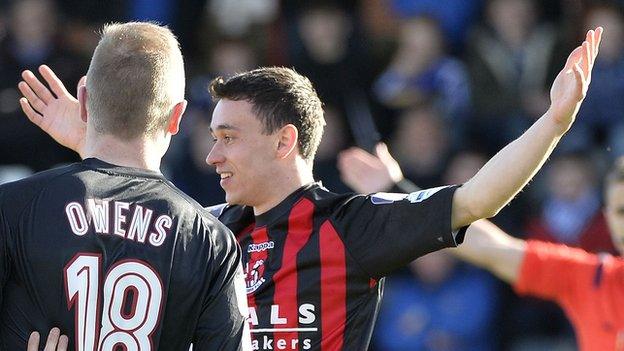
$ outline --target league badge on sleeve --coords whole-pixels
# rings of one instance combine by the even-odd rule
[[[440,187],[432,188],[418,191],[411,193],[405,198],[412,203],[416,203],[421,202],[427,199],[436,193],[443,189],[449,187],[447,186],[442,186]]]
[[[390,193],[380,192],[378,193],[372,194],[370,197],[371,202],[376,205],[381,205],[395,203],[393,202],[404,200],[408,195],[409,194],[394,193]]]

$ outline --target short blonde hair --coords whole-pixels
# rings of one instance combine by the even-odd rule
[[[178,42],[172,32],[168,28],[149,23],[132,22],[121,24],[117,23],[104,25],[101,38],[95,50],[87,75],[87,89],[88,93],[87,110],[96,131],[101,134],[108,134],[127,139],[133,139],[144,136],[150,136],[166,127],[174,105],[184,99],[184,65]]]

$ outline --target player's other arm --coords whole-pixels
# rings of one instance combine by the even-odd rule
[[[22,80],[18,84],[18,88],[23,96],[19,101],[21,108],[30,121],[36,125],[62,145],[82,155],[86,132],[86,121],[80,117],[78,100],[68,92],[63,83],[48,66],[43,65],[39,67],[39,71],[46,84],[40,81],[33,72],[26,70],[22,72]],[[84,76],[78,84],[78,90],[87,83]]]
[[[590,82],[592,69],[602,34],[602,27],[587,33],[586,40],[570,54],[564,67],[556,78],[550,92],[551,104],[547,112],[539,119],[520,137],[501,150],[472,178],[456,191],[453,201],[452,224],[453,229],[461,228],[479,219],[493,217],[518,193],[535,174],[543,164],[565,132],[571,127]]]
[[[486,220],[479,220],[471,225],[468,229],[464,242],[456,248],[449,249],[455,255],[464,260],[487,270],[491,272],[504,281],[513,285],[517,282],[526,250],[526,241],[515,238],[509,235],[492,223]]]

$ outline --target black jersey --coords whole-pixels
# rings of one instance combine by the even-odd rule
[[[382,293],[384,276],[418,257],[443,248],[456,246],[463,238],[464,230],[452,234],[451,225],[452,198],[456,187],[443,187],[406,194],[340,195],[329,192],[317,184],[311,184],[296,191],[275,207],[260,216],[254,216],[251,207],[222,205],[210,207],[211,211],[235,233],[243,251],[253,348],[257,350],[365,350],[368,346]]]
[[[246,326],[244,314],[244,283],[240,261],[241,253],[232,233],[197,203],[178,190],[159,173],[111,165],[97,159],[87,159],[82,162],[40,173],[20,181],[0,186],[0,350],[25,350],[29,333],[35,329],[46,336],[51,327],[57,326],[70,337],[70,348],[81,351],[150,350],[188,350],[192,342],[195,350],[241,350]]]

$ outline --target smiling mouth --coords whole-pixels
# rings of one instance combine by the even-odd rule
[[[223,181],[223,179],[227,179],[233,176],[234,175],[230,172],[222,172],[224,173],[220,173],[220,177]]]

